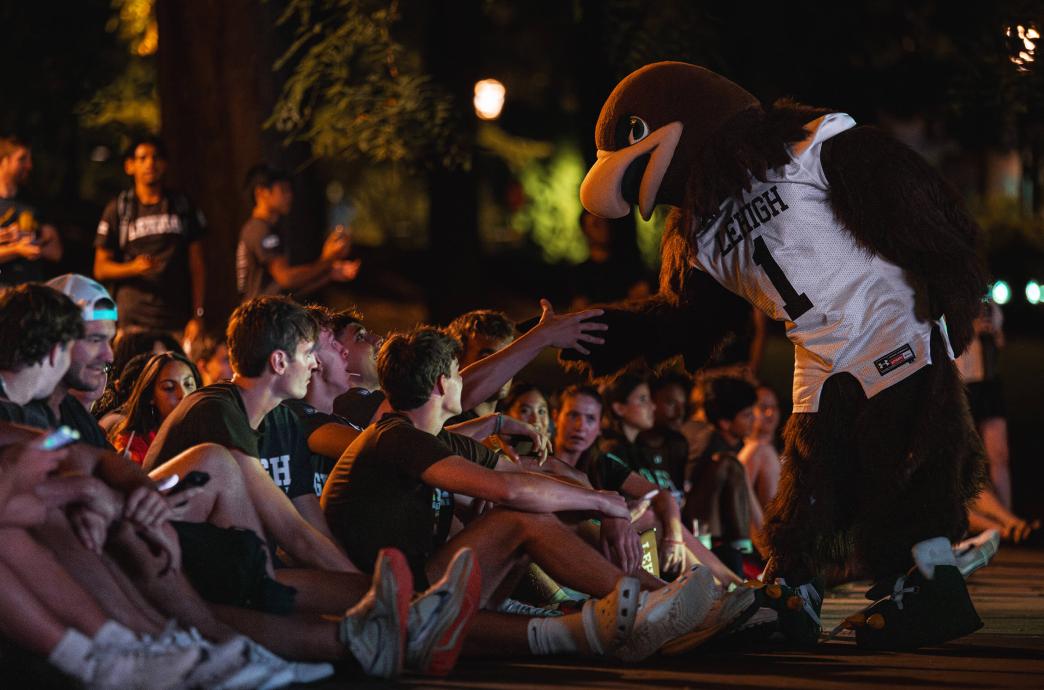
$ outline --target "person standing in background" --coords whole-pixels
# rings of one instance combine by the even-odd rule
[[[40,261],[58,262],[62,255],[62,246],[56,229],[48,224],[40,224],[35,208],[18,198],[19,186],[25,183],[33,167],[31,151],[28,145],[16,137],[0,137],[0,285],[15,285],[26,282],[38,282],[45,278]]]
[[[134,179],[133,188],[122,192],[106,206],[97,229],[94,270],[95,278],[111,285],[121,319],[120,331],[161,330],[192,340],[200,331],[203,325],[206,270],[201,239],[205,233],[205,219],[183,194],[172,192],[163,187],[168,158],[162,140],[152,136],[136,138],[124,154],[125,172]]]

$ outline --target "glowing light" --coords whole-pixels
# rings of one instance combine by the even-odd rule
[[[485,120],[493,120],[499,117],[505,101],[506,89],[502,83],[494,79],[485,79],[475,83],[473,104],[478,118]]]
[[[1010,287],[1007,282],[1000,280],[994,283],[991,289],[991,297],[994,302],[999,305],[1007,304],[1010,300],[1011,296],[1011,292]]]
[[[1041,303],[1041,286],[1036,280],[1030,280],[1025,287],[1025,293],[1026,299],[1032,306]]]

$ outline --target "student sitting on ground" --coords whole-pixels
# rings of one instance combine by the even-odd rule
[[[737,457],[743,446],[744,439],[752,430],[755,404],[757,399],[754,387],[743,379],[721,376],[705,381],[703,403],[704,414],[714,430],[703,453],[693,468],[691,489],[685,498],[684,517],[690,523],[696,520],[709,528],[715,554],[736,573],[743,574],[743,553],[752,553],[751,528],[752,504],[756,506],[744,468]]]
[[[458,367],[459,345],[451,336],[432,328],[423,328],[387,340],[378,356],[379,379],[393,410],[363,432],[339,460],[324,489],[321,503],[334,533],[357,564],[369,570],[379,547],[393,544],[407,555],[416,581],[423,582],[440,572],[456,549],[466,546],[474,549],[483,573],[482,608],[469,633],[464,653],[537,654],[564,653],[613,654],[626,659],[644,659],[672,639],[701,628],[717,594],[708,571],[698,567],[669,588],[647,574],[639,573],[649,593],[638,597],[638,583],[577,536],[555,513],[570,512],[600,516],[607,543],[621,549],[637,547],[628,509],[619,494],[591,490],[522,470],[473,440],[443,430],[446,420],[460,413],[462,382]],[[505,594],[505,583],[531,560],[562,584],[602,599],[588,603],[583,613],[555,618],[528,618],[493,612]],[[460,532],[448,540],[456,493],[497,504],[496,508],[474,519]],[[736,604],[745,608],[751,601],[741,595]]]
[[[568,467],[584,471],[579,475],[587,485],[593,483],[587,470],[603,462],[612,463],[610,471],[605,471],[604,478],[613,484],[620,482],[619,491],[632,502],[637,502],[636,510],[644,514],[635,516],[636,520],[631,530],[640,532],[658,526],[657,535],[662,565],[668,557],[663,552],[673,550],[677,554],[670,557],[685,560],[693,559],[710,569],[716,578],[725,584],[742,582],[739,578],[693,536],[676,518],[677,504],[670,493],[661,489],[639,473],[631,470],[625,475],[620,470],[624,469],[621,462],[604,457],[597,445],[603,411],[602,399],[598,390],[590,386],[572,386],[562,391],[556,418],[555,459]],[[549,461],[550,471],[568,476],[569,470],[562,469],[553,461]],[[672,535],[679,544],[667,542],[667,534]]]

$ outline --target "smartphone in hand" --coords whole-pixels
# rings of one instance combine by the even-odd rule
[[[183,479],[171,488],[166,495],[169,496],[175,495],[189,489],[206,485],[210,479],[209,473],[198,471],[191,471]]]

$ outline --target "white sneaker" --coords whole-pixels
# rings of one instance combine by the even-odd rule
[[[308,684],[332,676],[335,671],[333,666],[328,663],[294,662],[284,659],[252,640],[248,640],[250,648],[249,652],[251,661],[274,668],[285,668],[290,671],[292,683]],[[259,687],[263,690],[270,690],[275,687],[267,683]]]
[[[85,683],[85,687],[93,689],[134,690],[167,690],[181,686],[184,680],[203,658],[203,650],[198,647],[191,647],[158,651],[142,645],[129,648],[122,648],[110,646],[100,646],[92,648],[87,660],[88,668],[86,675],[89,679]]]
[[[208,646],[204,658],[185,680],[183,688],[206,688],[210,690],[246,690],[263,686],[274,688],[286,686],[292,682],[292,675],[288,672],[279,674],[279,669],[275,669],[253,662],[250,657],[250,641],[245,637],[237,636],[221,644]],[[276,684],[268,685],[265,681],[276,680]]]
[[[614,653],[632,634],[638,615],[640,593],[640,584],[636,577],[626,576],[619,579],[612,593],[601,599],[591,599],[586,602],[581,611],[581,621],[588,644],[593,654],[604,656]]]
[[[616,657],[627,662],[641,661],[656,653],[665,643],[695,630],[703,621],[721,594],[709,569],[697,565],[673,582],[659,590],[643,593],[632,634],[615,653]]]
[[[1001,540],[999,532],[995,529],[985,531],[978,535],[953,546],[957,566],[963,576],[967,578],[975,571],[987,565],[998,550]]]
[[[340,639],[349,649],[367,675],[384,678],[396,678],[401,672],[404,663],[410,600],[413,592],[412,575],[404,555],[396,549],[382,549],[377,556],[373,584],[368,593],[352,608],[347,611],[341,621],[340,630]]]
[[[406,666],[409,670],[430,675],[446,675],[452,670],[460,654],[467,625],[479,608],[481,596],[481,573],[472,549],[463,547],[454,556],[442,577],[412,603],[409,610],[408,641],[406,651]]]
[[[729,629],[743,619],[744,614],[748,617],[756,615],[758,609],[754,608],[757,596],[755,590],[741,586],[725,594],[714,603],[704,619],[691,631],[669,641],[659,650],[666,655],[677,655],[693,649]],[[778,620],[778,614],[771,609],[766,609],[773,614],[773,619]]]

